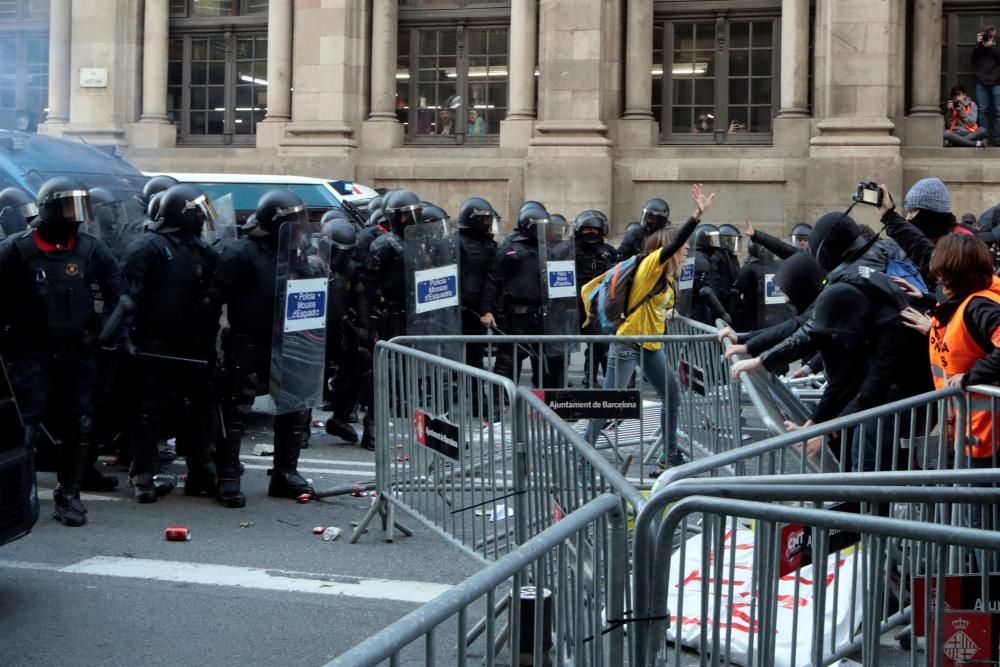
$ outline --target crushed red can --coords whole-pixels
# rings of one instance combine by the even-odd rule
[[[168,526],[165,530],[165,536],[167,541],[187,541],[191,539],[191,535],[188,528],[180,526]]]
[[[312,532],[317,535],[321,535],[326,529],[327,528],[320,526],[318,526],[313,528]]]
[[[313,499],[313,495],[310,493],[303,493],[297,497],[297,502],[301,504],[308,503]]]

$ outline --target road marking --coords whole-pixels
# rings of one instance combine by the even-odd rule
[[[374,462],[370,462],[351,460],[329,459],[299,458],[299,463],[335,465],[361,466],[374,468],[376,464]],[[248,461],[272,461],[274,456],[241,455],[241,460]]]
[[[368,479],[374,477],[376,471],[370,470],[357,470],[341,469],[319,468],[305,468],[300,466],[297,469],[299,473],[329,474],[357,477]],[[266,470],[271,469],[274,465],[264,465],[248,464],[244,463],[244,468],[248,470]]]
[[[116,577],[170,582],[328,595],[418,603],[426,603],[453,587],[449,585],[426,582],[378,579],[209,564],[131,558],[98,556],[56,570],[61,573]],[[6,561],[0,561],[0,568],[8,566]],[[39,569],[50,569],[43,564],[39,564]],[[23,568],[24,563],[11,566]]]
[[[123,500],[124,498],[86,493],[80,493],[80,499],[85,502],[98,501],[110,501],[115,502]],[[50,488],[44,488],[40,487],[37,490],[39,499],[52,501],[52,494],[54,490]]]

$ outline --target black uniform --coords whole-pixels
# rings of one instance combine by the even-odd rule
[[[716,296],[724,309],[731,315],[732,309],[732,300],[731,291],[736,277],[732,254],[720,248],[705,247],[695,251],[695,273],[693,291],[692,319],[708,324],[714,324],[717,315],[700,293],[703,287],[709,287]]]
[[[347,423],[365,388],[370,385],[372,372],[371,338],[367,331],[368,321],[367,313],[362,317],[362,291],[364,287],[360,280],[360,272],[352,261],[332,261],[328,292],[329,296],[327,329],[328,357],[336,368],[331,385],[330,403],[332,418],[327,424],[327,431],[350,442],[357,442],[357,436]],[[331,423],[345,426],[336,432],[331,431]],[[345,256],[341,256],[343,260],[350,260]]]
[[[517,233],[498,249],[492,271],[488,279],[483,301],[484,311],[496,315],[502,332],[512,335],[544,335],[541,271],[537,239],[527,234]],[[537,346],[517,346],[505,345],[499,349],[493,372],[517,381],[525,356],[519,352],[525,349],[532,360],[532,384],[536,386],[562,387],[564,378],[564,357],[563,353],[539,356]],[[544,377],[540,372],[544,365]]]
[[[611,269],[618,260],[614,247],[599,238],[590,240],[585,237],[578,237],[575,249],[575,264],[578,292],[590,281]],[[598,387],[598,366],[604,373],[607,364],[608,344],[597,344],[592,346],[592,353],[585,358],[584,381],[585,386]],[[588,335],[602,335],[603,331],[598,318],[591,318],[589,324],[581,329],[581,333]],[[579,305],[579,322],[585,322],[587,318],[581,301]]]
[[[462,335],[483,335],[486,330],[480,321],[481,314],[485,312],[483,302],[498,246],[491,233],[473,228],[459,228],[459,241],[460,303],[462,310]],[[485,346],[480,345],[466,347],[466,363],[481,368],[485,352]]]
[[[140,352],[192,360],[188,362],[139,357],[138,367],[140,407],[133,440],[132,478],[153,475],[157,443],[166,433],[167,416],[175,423],[178,452],[186,455],[188,468],[185,494],[215,493],[215,467],[212,461],[212,447],[218,425],[214,386],[215,342],[218,329],[218,311],[207,300],[208,287],[218,265],[218,253],[192,233],[156,231],[140,237],[128,249],[125,261],[125,275],[128,293],[135,303],[133,341]]]
[[[633,256],[641,253],[647,239],[650,234],[646,227],[638,222],[633,222],[628,224],[624,233],[622,241],[616,253],[619,258],[623,261]]]
[[[60,441],[63,448],[59,454],[57,506],[62,497],[77,501],[91,444],[93,397],[96,382],[94,298],[91,285],[96,284],[105,304],[116,305],[122,290],[122,275],[108,248],[98,238],[79,232],[70,243],[58,247],[45,243],[38,230],[32,230],[0,245],[0,282],[3,286],[1,311],[7,315],[9,330],[5,347],[11,380],[24,423],[26,445],[33,447],[43,415],[58,415],[62,426]],[[67,525],[82,525],[86,510],[79,504],[80,522]]]

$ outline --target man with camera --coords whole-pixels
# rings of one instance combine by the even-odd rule
[[[946,129],[944,133],[944,146],[985,147],[987,132],[986,128],[978,124],[978,108],[975,102],[968,98],[966,89],[960,85],[952,88],[950,98],[947,103],[946,124]]]
[[[977,41],[972,53],[971,62],[976,78],[976,100],[980,109],[985,116],[989,116],[989,124],[993,145],[1000,145],[1000,51],[997,47],[996,40],[996,29],[992,26],[986,26],[977,36]]]

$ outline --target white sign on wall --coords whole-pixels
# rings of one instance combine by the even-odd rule
[[[80,87],[87,88],[106,88],[108,85],[108,68],[80,68]]]

